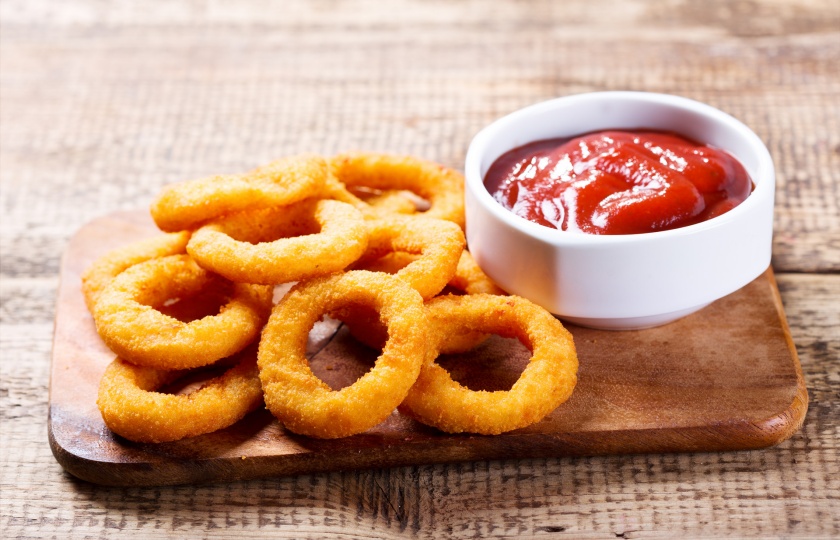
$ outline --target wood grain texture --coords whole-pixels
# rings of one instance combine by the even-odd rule
[[[840,486],[838,417],[840,378],[840,93],[840,4],[832,0],[591,1],[395,1],[386,10],[372,0],[347,3],[328,0],[284,2],[282,9],[269,0],[114,3],[91,0],[7,0],[0,4],[0,531],[3,538],[321,538],[325,537],[432,538],[523,537],[622,538],[835,538],[840,536]],[[213,485],[155,488],[104,488],[73,480],[55,461],[47,443],[47,410],[51,340],[60,258],[69,238],[90,219],[118,210],[143,209],[162,184],[207,174],[244,170],[284,154],[302,151],[329,153],[354,149],[409,152],[460,168],[469,139],[486,123],[521,106],[560,95],[609,88],[677,93],[718,106],[750,125],[766,141],[776,164],[778,180],[773,265],[811,399],[802,430],[779,446],[761,451],[485,461],[306,475]]]

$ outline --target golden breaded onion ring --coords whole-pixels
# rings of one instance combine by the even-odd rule
[[[457,293],[506,295],[477,265],[469,252],[465,250],[461,254],[455,274],[446,286],[446,290],[454,289]],[[377,315],[369,310],[354,307],[342,309],[337,318],[343,321],[351,333],[357,340],[374,349],[381,349],[385,341],[387,334]],[[470,350],[487,339],[489,334],[471,331],[464,333],[452,333],[445,342],[440,344],[440,354],[451,354]],[[395,274],[419,257],[403,252],[393,252],[363,265],[365,270]]]
[[[171,232],[195,228],[207,221],[235,212],[290,204],[323,192],[328,172],[327,162],[322,157],[305,155],[280,159],[246,174],[208,177],[174,184],[165,188],[151,206],[151,214],[158,227],[164,231]]]
[[[367,205],[366,217],[389,217],[395,215],[410,215],[418,212],[418,206],[409,194],[404,190],[378,190],[375,192],[358,192],[352,193]]]
[[[391,217],[395,215],[409,215],[416,214],[420,208],[426,206],[424,202],[405,190],[377,190],[365,188],[350,190],[331,174],[327,180],[323,197],[336,200],[350,204],[357,208],[368,219],[377,219]]]
[[[165,234],[147,239],[113,250],[93,262],[82,274],[82,290],[88,310],[92,311],[96,299],[103,289],[119,274],[131,266],[154,258],[186,253],[186,245],[190,236],[188,232],[183,232]]]
[[[496,285],[483,271],[474,260],[469,251],[463,250],[459,258],[455,273],[447,284],[447,287],[451,287],[465,294],[481,294],[506,295],[507,293]],[[395,274],[418,259],[418,255],[400,251],[396,251],[360,265],[359,269]]]
[[[218,315],[209,316],[190,322],[184,322],[164,314],[155,307],[176,299],[196,294],[222,278],[202,269],[187,255],[175,255],[150,260],[130,267],[113,279],[97,299],[93,312],[97,330],[106,345],[120,357],[134,364],[169,370],[192,368],[207,365],[240,351],[256,338],[270,311],[273,291],[271,287],[240,283],[230,284],[232,291],[229,301],[222,307]]]
[[[449,281],[455,275],[465,244],[464,234],[458,226],[449,221],[408,217],[395,217],[390,219],[370,220],[369,224],[370,236],[367,250],[355,267],[363,269],[365,264],[393,252],[404,252],[418,257],[396,272],[396,276],[404,280],[419,292],[424,299],[429,299],[441,292]]]
[[[477,294],[506,295],[507,293],[497,286],[483,271],[474,260],[469,251],[464,250],[459,261],[455,276],[449,281],[448,286],[469,295]],[[486,333],[477,331],[457,332],[453,331],[445,341],[441,342],[439,349],[441,354],[451,354],[469,351],[485,341],[490,335]]]
[[[446,220],[454,222],[464,229],[464,178],[460,173],[435,163],[408,156],[365,153],[348,153],[335,156],[330,162],[331,174],[339,183],[332,185],[334,197],[342,201],[341,188],[342,184],[349,191],[362,187],[380,190],[407,190],[429,202],[429,208],[422,215],[426,217]]]
[[[434,362],[425,363],[417,380],[400,407],[401,411],[423,423],[449,433],[497,434],[530,425],[542,419],[570,397],[576,384],[578,363],[572,336],[555,317],[542,308],[522,298],[513,296],[478,295],[442,296],[427,303],[430,357],[437,357],[440,346],[454,332],[479,331],[517,338],[532,351],[532,359],[509,391],[474,391],[464,387],[452,379],[448,372]]]
[[[115,433],[131,441],[152,443],[169,442],[213,432],[232,425],[262,404],[262,392],[255,360],[255,355],[252,348],[238,356],[236,364],[221,375],[207,382],[199,389],[188,394],[178,395],[161,393],[156,390],[186,374],[184,371],[169,371],[137,366],[119,358],[115,359],[107,368],[100,382],[97,404],[107,427]]]
[[[416,378],[426,354],[427,327],[422,299],[418,293],[400,280],[386,274],[361,271],[353,271],[297,284],[276,306],[263,331],[258,354],[258,364],[267,407],[291,432],[319,438],[338,438],[363,432],[385,420],[403,399]],[[313,374],[305,357],[308,332],[322,315],[350,303],[370,306],[377,310],[388,330],[389,338],[371,370],[351,385],[336,392]]]
[[[341,271],[360,257],[368,247],[368,228],[360,212],[348,204],[333,200],[308,199],[291,205],[232,214],[203,226],[194,232],[187,246],[187,251],[199,265],[233,281],[266,284],[277,284],[306,279]]]
[[[504,295],[508,294],[492,281],[477,264],[469,251],[465,250],[461,254],[455,274],[449,284],[451,286],[468,294],[479,294]]]

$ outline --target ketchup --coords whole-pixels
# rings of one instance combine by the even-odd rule
[[[648,131],[603,131],[571,139],[553,139],[534,142],[505,153],[492,164],[485,178],[485,186],[497,201],[515,214],[541,225],[567,231],[611,235],[645,233],[682,227],[704,221],[727,212],[745,200],[752,190],[752,182],[741,164],[725,151],[690,141],[674,134]]]

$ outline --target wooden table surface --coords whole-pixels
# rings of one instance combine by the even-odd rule
[[[325,537],[444,538],[565,536],[570,538],[715,537],[827,538],[840,536],[840,274],[840,3],[830,0],[680,1],[647,2],[640,0],[358,2],[129,2],[6,0],[0,8],[0,249],[0,348],[0,538],[135,538]],[[778,168],[773,265],[810,395],[810,407],[802,430],[775,448],[747,452],[612,456],[474,462],[315,474],[226,484],[153,488],[105,488],[73,479],[54,460],[47,442],[47,409],[54,308],[60,258],[69,238],[89,220],[114,211],[144,209],[163,184],[209,174],[240,171],[283,155],[307,151],[328,154],[353,149],[410,153],[460,168],[471,136],[493,119],[526,105],[557,96],[608,89],[658,91],[695,98],[725,110],[751,126],[767,144]]]

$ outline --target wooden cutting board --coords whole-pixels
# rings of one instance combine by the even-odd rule
[[[114,435],[105,427],[95,403],[100,376],[114,357],[98,337],[80,291],[80,274],[94,259],[114,248],[158,233],[144,212],[114,214],[91,222],[73,237],[63,258],[57,303],[49,407],[49,440],[56,459],[70,473],[84,480],[107,485],[160,485],[223,481],[334,470],[491,459],[629,453],[743,450],[771,446],[791,436],[800,427],[807,409],[807,393],[771,269],[742,289],[681,320],[662,327],[639,331],[611,332],[569,326],[574,336],[580,362],[579,382],[571,399],[538,424],[499,436],[447,435],[394,412],[384,423],[363,434],[338,440],[316,440],[286,432],[267,410],[258,410],[227,430],[166,444],[136,444]],[[441,360],[459,381],[473,389],[508,389],[528,361],[529,352],[516,341],[495,337],[470,354]],[[376,353],[356,343],[340,323],[328,321],[318,324],[309,337],[312,370],[336,388],[350,383],[367,370]],[[475,369],[479,357],[483,369]]]

